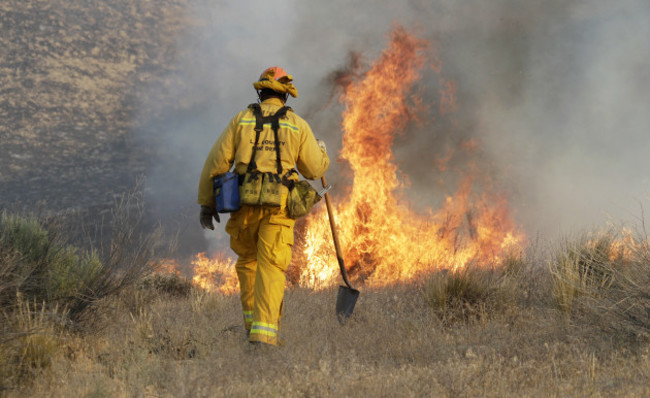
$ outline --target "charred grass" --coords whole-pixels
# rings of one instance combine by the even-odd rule
[[[623,239],[629,250],[621,253],[620,236],[610,231],[569,237],[554,247],[514,254],[498,265],[484,268],[478,264],[463,270],[431,273],[417,282],[378,289],[363,288],[354,316],[342,327],[334,317],[335,289],[316,292],[295,288],[286,291],[281,348],[249,346],[243,329],[238,297],[208,293],[192,286],[181,275],[143,276],[124,288],[93,303],[94,313],[108,320],[83,333],[61,321],[69,318],[64,307],[48,306],[19,297],[15,310],[5,310],[2,339],[3,395],[14,396],[280,396],[647,396],[650,392],[650,367],[648,278],[650,274],[647,239],[641,234]]]

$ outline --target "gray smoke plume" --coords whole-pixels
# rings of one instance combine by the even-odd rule
[[[441,75],[427,65],[415,90],[431,111],[396,139],[395,155],[403,173],[410,178],[413,201],[436,209],[444,195],[453,194],[454,173],[470,162],[488,172],[497,185],[509,194],[516,219],[530,235],[557,233],[600,224],[607,219],[628,219],[640,215],[639,202],[645,201],[650,184],[650,168],[646,156],[650,151],[650,3],[638,0],[489,1],[414,0],[402,2],[348,1],[281,1],[275,2],[197,2],[192,12],[202,23],[178,43],[186,55],[180,60],[181,84],[170,93],[190,105],[147,127],[155,131],[167,156],[151,174],[151,190],[169,212],[186,211],[191,222],[187,236],[201,236],[195,202],[197,182],[206,154],[233,114],[257,99],[251,84],[267,66],[280,65],[293,75],[301,97],[288,103],[310,122],[317,136],[326,140],[332,159],[340,147],[342,105],[338,103],[336,81],[353,62],[366,67],[382,52],[392,28],[399,24],[416,36],[429,41],[430,61],[440,60]],[[437,113],[441,77],[456,84],[456,111],[446,115]],[[338,186],[345,186],[345,164],[334,164],[327,176]],[[473,138],[483,150],[470,153],[456,148]],[[222,222],[216,248],[227,248]],[[445,177],[439,166],[445,157],[452,177]],[[174,187],[161,193],[160,186]]]

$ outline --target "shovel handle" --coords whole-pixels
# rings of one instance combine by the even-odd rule
[[[331,201],[328,193],[326,192],[324,195],[325,200],[328,214],[329,221],[332,233],[337,259],[340,269],[342,277],[345,283],[350,289],[354,289],[351,285],[349,281],[342,254],[342,251],[336,229],[335,221]],[[321,181],[324,189],[327,185],[324,175],[321,179]]]

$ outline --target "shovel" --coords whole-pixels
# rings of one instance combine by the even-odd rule
[[[343,280],[347,286],[339,286],[336,305],[336,313],[340,324],[343,325],[352,314],[360,292],[352,287],[349,281],[342,254],[342,252],[336,229],[332,206],[329,196],[326,190],[324,194],[331,229],[338,262]],[[328,190],[324,175],[321,180],[324,189]]]

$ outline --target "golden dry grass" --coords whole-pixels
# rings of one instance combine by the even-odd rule
[[[296,288],[286,291],[281,347],[255,347],[246,341],[238,297],[204,292],[177,275],[155,275],[133,282],[93,303],[81,330],[65,323],[67,310],[17,298],[17,306],[3,308],[0,335],[0,393],[7,396],[119,396],[204,397],[221,396],[354,396],[648,396],[650,392],[650,293],[650,251],[643,233],[624,241],[625,252],[620,252],[622,241],[610,231],[595,239],[570,238],[544,258],[533,246],[527,253],[507,258],[502,265],[486,268],[476,266],[456,272],[437,272],[413,283],[363,290],[352,319],[342,327],[334,316],[336,289],[315,292]],[[612,283],[602,284],[599,277],[576,285],[575,273],[591,279],[596,269]],[[566,291],[578,287],[570,302],[557,293],[559,286]],[[577,261],[563,261],[579,253]],[[134,251],[124,243],[119,248]]]
[[[52,359],[52,364],[30,383],[19,389],[4,391],[9,396],[349,396],[645,396],[650,395],[650,351],[647,343],[631,346],[608,342],[583,324],[577,331],[561,312],[548,307],[507,306],[487,317],[448,324],[427,303],[422,287],[411,285],[363,291],[353,319],[342,328],[334,316],[335,290],[316,292],[298,289],[287,291],[283,333],[286,344],[280,348],[257,349],[246,342],[243,332],[238,298],[196,291],[185,297],[159,295],[153,301],[143,300],[135,292],[106,304],[116,309],[107,327],[94,335],[82,336],[68,335],[60,337],[60,347]]]

